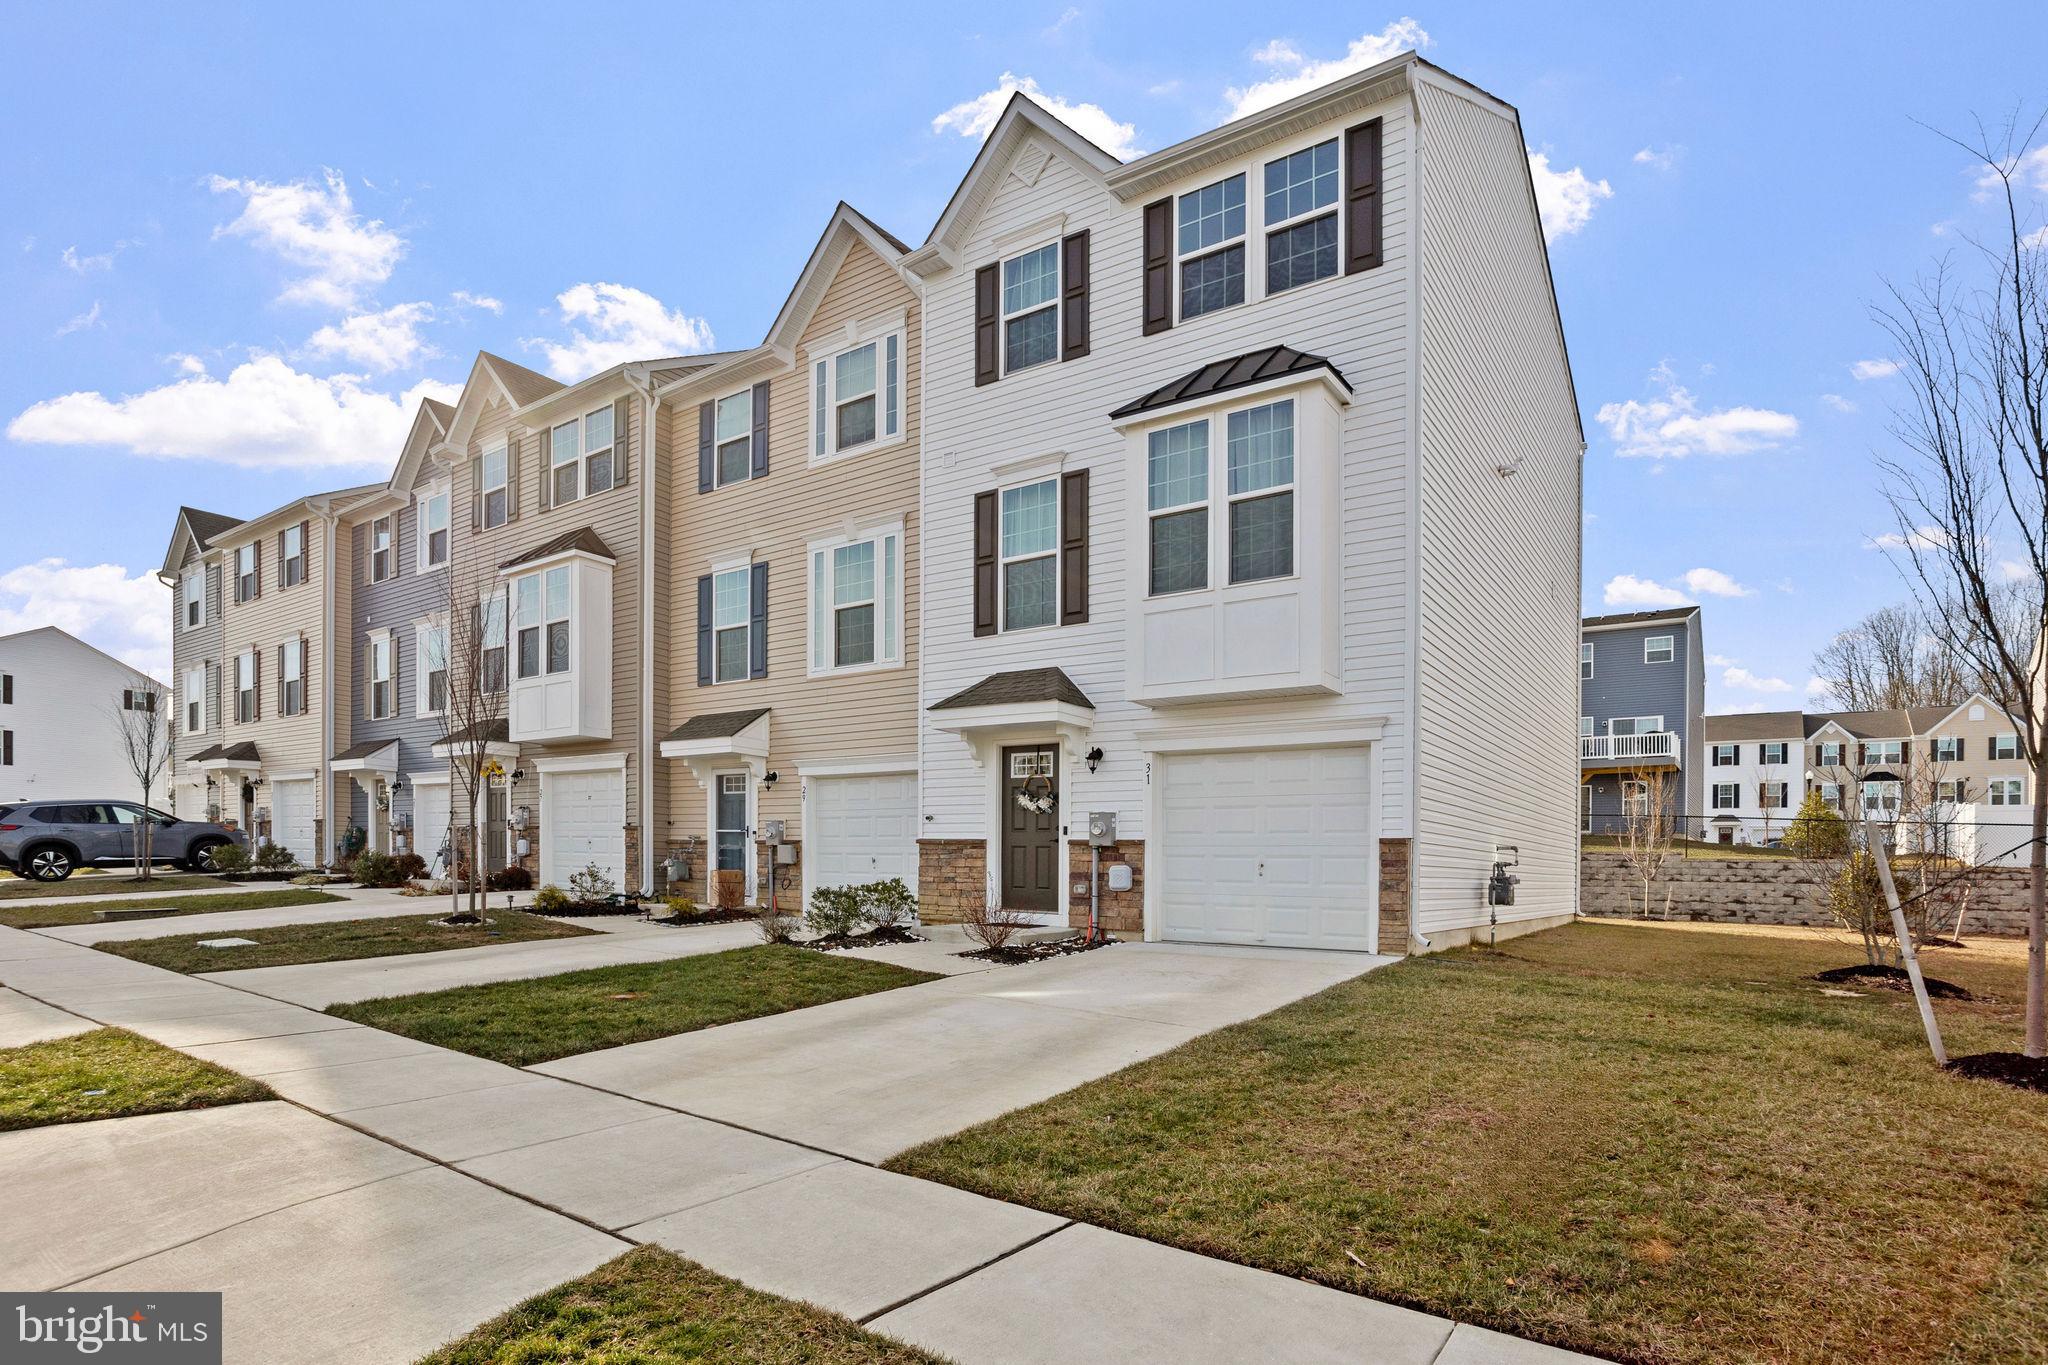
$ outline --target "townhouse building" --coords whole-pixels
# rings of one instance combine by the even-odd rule
[[[738,880],[744,901],[801,905],[815,888],[900,878],[917,887],[921,373],[922,320],[918,278],[902,264],[910,248],[843,202],[835,210],[762,343],[655,390],[664,415],[667,508],[655,579],[671,587],[655,674],[667,684],[659,715],[668,795],[661,835],[664,866],[688,869],[679,890],[710,903],[721,871]]]
[[[0,803],[34,799],[91,797],[141,800],[138,780],[123,743],[122,710],[141,711],[172,707],[172,690],[138,670],[52,625],[0,636]],[[151,795],[153,805],[168,807],[171,793],[160,784]]]
[[[1405,951],[1557,923],[1576,909],[1577,837],[1568,743],[1570,638],[1577,625],[1581,433],[1516,111],[1409,53],[1130,163],[1120,163],[1020,96],[1012,100],[910,267],[925,283],[920,895],[928,918],[958,917],[987,899],[1044,924],[1102,921],[1119,932],[1171,939]],[[1521,878],[1512,906],[1487,903],[1496,867]]]
[[[1851,712],[1783,711],[1706,717],[1707,811],[1699,836],[1723,844],[1766,844],[1779,842],[1808,792],[1818,791],[1839,811],[1855,800],[1869,819],[1904,824],[1903,840],[1977,861],[2001,860],[2028,836],[2033,780],[2020,743],[2020,723],[1991,698],[1977,693],[1956,704]]]
[[[240,523],[240,518],[181,506],[158,577],[172,589],[172,681],[174,722],[170,810],[183,819],[237,819],[236,802],[219,801],[216,785],[196,761],[201,752],[219,747],[218,736],[227,720],[220,704],[225,671],[222,555],[214,541]]]
[[[1686,607],[1587,617],[1581,622],[1579,743],[1581,830],[1589,834],[1615,834],[1628,827],[1629,813],[1660,792],[1673,827],[1693,832],[1706,812],[1702,771],[1705,682],[1701,609]]]

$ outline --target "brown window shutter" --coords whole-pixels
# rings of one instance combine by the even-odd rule
[[[259,537],[252,545],[253,565],[254,571],[252,575],[252,598],[260,597],[262,584],[261,541]]]
[[[1062,625],[1086,623],[1089,613],[1089,567],[1088,562],[1089,474],[1086,469],[1063,474],[1060,487],[1060,576],[1061,588],[1060,621]]]
[[[1345,130],[1345,175],[1346,274],[1356,273],[1382,265],[1382,120],[1376,118]]]
[[[1089,232],[1085,230],[1064,237],[1062,244],[1062,361],[1078,359],[1089,355]]]
[[[517,518],[520,506],[520,441],[516,435],[507,434],[507,523]]]
[[[472,458],[469,462],[469,474],[471,485],[471,528],[473,533],[482,530],[482,475],[480,458]]]
[[[770,381],[764,380],[752,385],[750,398],[751,420],[751,461],[750,478],[764,479],[769,473],[769,431]]]
[[[995,635],[998,629],[997,600],[997,494],[993,491],[976,494],[974,505],[973,632],[976,637]]]
[[[261,711],[261,699],[260,672],[261,656],[260,651],[251,649],[250,654],[251,659],[252,699],[251,722],[260,721]]]
[[[303,634],[299,638],[301,649],[302,713],[309,711],[312,698],[311,691],[311,679],[313,675],[310,642]]]
[[[281,643],[277,648],[277,673],[279,693],[278,708],[278,715],[283,716],[287,714],[288,695],[286,690],[284,656],[284,648]]]
[[[624,486],[629,480],[631,440],[631,401],[623,397],[614,401],[614,440],[613,463],[614,486]]]
[[[1171,287],[1173,254],[1173,200],[1169,197],[1145,205],[1143,221],[1143,334],[1150,335],[1170,329],[1173,324]]]
[[[303,520],[300,524],[303,562],[302,573],[302,582],[308,583],[312,582],[313,558],[311,551],[310,520]]]
[[[998,353],[999,265],[991,264],[977,270],[975,278],[975,317],[974,340],[975,385],[981,386],[994,382],[998,377]]]
[[[538,510],[544,512],[551,507],[551,452],[552,430],[544,427],[539,433],[538,470]]]

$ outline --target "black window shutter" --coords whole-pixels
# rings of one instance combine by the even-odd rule
[[[260,597],[262,585],[261,542],[260,538],[252,543],[252,599]]]
[[[713,680],[712,623],[713,617],[713,579],[711,575],[702,575],[697,582],[697,682],[699,686],[709,686]]]
[[[613,466],[614,486],[622,486],[628,482],[630,473],[631,427],[631,404],[629,399],[622,397],[614,402],[614,421]]]
[[[1143,259],[1142,282],[1143,308],[1143,334],[1150,335],[1170,329],[1173,324],[1171,289],[1173,250],[1173,202],[1170,197],[1147,204],[1143,212]]]
[[[766,477],[769,471],[768,423],[769,381],[764,380],[753,384],[751,394],[752,424],[752,457],[751,478],[758,479]]]
[[[1901,747],[1900,762],[1903,767],[1910,763],[1911,741],[1906,741],[1901,743]]]
[[[507,522],[517,520],[520,508],[520,442],[516,435],[508,434],[507,441]]]
[[[981,386],[994,382],[998,377],[998,351],[997,340],[999,292],[999,265],[991,264],[977,269],[975,280],[974,372],[976,385]]]
[[[995,635],[998,629],[997,608],[997,494],[993,491],[977,494],[974,501],[973,632],[976,637]]]
[[[472,490],[471,507],[471,523],[473,533],[482,529],[482,469],[480,457],[470,460],[470,477]]]
[[[1961,762],[1966,760],[1966,740],[1962,736],[1955,739],[1955,761]]]
[[[545,512],[551,507],[552,486],[552,430],[544,427],[539,433],[538,470],[538,510]]]
[[[1088,620],[1089,593],[1088,537],[1089,499],[1089,475],[1086,469],[1063,474],[1060,487],[1060,571],[1061,593],[1060,621],[1062,625],[1084,623]]]
[[[302,583],[310,583],[312,579],[313,559],[311,552],[310,520],[303,520],[300,524],[301,536],[302,571]]]
[[[124,711],[133,710],[134,706],[133,701],[134,693],[132,689],[123,689],[123,707]]]
[[[767,637],[768,566],[766,562],[756,562],[751,566],[750,643],[749,674],[750,678],[762,678],[768,675]]]
[[[714,458],[715,414],[713,402],[704,402],[699,407],[698,484],[700,494],[710,492],[714,485]]]
[[[1345,136],[1346,189],[1345,198],[1346,256],[1345,273],[1356,273],[1382,265],[1382,120],[1377,118],[1347,129]]]
[[[1089,355],[1089,232],[1085,230],[1064,237],[1062,244],[1062,361],[1073,360]]]

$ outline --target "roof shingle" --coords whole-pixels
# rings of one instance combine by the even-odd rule
[[[1110,417],[1114,420],[1270,380],[1326,369],[1348,393],[1352,388],[1340,370],[1327,358],[1280,345],[1276,345],[1205,365],[1112,411]]]
[[[1056,666],[997,673],[928,707],[932,711],[992,705],[1045,702],[1063,703],[1093,710],[1092,703],[1064,671]]]
[[[680,741],[731,738],[770,712],[768,707],[717,713],[707,713],[690,718],[667,736],[668,741]]]

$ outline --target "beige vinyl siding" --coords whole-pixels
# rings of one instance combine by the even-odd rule
[[[1517,902],[1498,911],[1503,921],[1572,913],[1576,903],[1578,777],[1576,755],[1580,443],[1519,129],[1513,120],[1459,88],[1418,77],[1422,135],[1420,675],[1417,690],[1417,836],[1413,874],[1415,928],[1425,935],[1487,923],[1484,884],[1499,844],[1519,851]],[[1495,466],[1519,461],[1517,472],[1503,478]]]
[[[1386,720],[1375,750],[1380,786],[1377,832],[1394,839],[1409,834],[1408,641],[1408,274],[1411,259],[1406,101],[1383,102],[1330,120],[1325,137],[1377,116],[1383,119],[1383,264],[1182,321],[1157,336],[1142,336],[1143,203],[1200,188],[1237,166],[1202,171],[1121,204],[1084,168],[1035,133],[1012,160],[1052,154],[1033,182],[1004,174],[959,252],[959,266],[927,287],[926,566],[924,706],[1001,671],[1056,665],[1065,670],[1096,707],[1091,741],[1111,756],[1095,774],[1073,764],[1069,799],[1074,810],[1115,810],[1123,839],[1146,838],[1147,776],[1134,731],[1158,723]],[[1126,575],[1145,573],[1145,547],[1125,545],[1126,503],[1145,498],[1143,470],[1126,471],[1127,443],[1108,421],[1111,410],[1208,363],[1280,343],[1330,358],[1353,388],[1342,414],[1340,698],[1221,701],[1162,713],[1126,700]],[[1000,467],[1064,454],[1062,469],[1090,471],[1090,620],[1082,623],[975,639],[972,631],[973,497],[1019,480]],[[973,383],[974,270],[1037,244],[1007,237],[1063,213],[1061,234],[1090,230],[1091,355],[1013,373],[979,389]],[[987,776],[958,737],[926,727],[920,835],[928,839],[986,838]],[[1249,212],[1250,232],[1260,233],[1255,176]]]
[[[222,612],[222,577],[218,556],[208,556],[188,535],[174,590],[172,639],[173,645],[173,677],[169,680],[179,708],[174,718],[178,726],[174,749],[173,789],[197,787],[199,801],[204,802],[204,775],[188,763],[194,753],[221,742],[224,714],[221,708],[221,664],[224,627]],[[183,625],[182,576],[196,566],[204,566],[205,578],[206,619],[202,626],[188,631]],[[183,715],[185,671],[204,666],[205,729],[200,734],[186,734]],[[204,812],[181,807],[176,813],[187,819]]]
[[[916,294],[864,243],[855,243],[842,261],[799,343],[796,368],[770,377],[768,476],[698,493],[698,398],[714,399],[740,386],[714,388],[688,399],[665,418],[671,562],[664,576],[669,588],[666,670],[669,714],[656,726],[656,741],[692,715],[771,707],[769,768],[781,774],[776,786],[761,793],[758,819],[785,819],[791,840],[802,839],[800,765],[827,761],[916,757],[919,620],[920,313]],[[808,676],[809,542],[899,519],[904,530],[901,564],[903,666],[860,673]],[[846,325],[890,315],[908,310],[903,363],[904,441],[867,454],[851,453],[814,467],[810,463],[810,363],[841,348]],[[751,549],[754,561],[768,563],[768,672],[765,678],[698,687],[696,662],[697,580],[717,562]],[[692,836],[704,848],[710,795],[681,760],[664,760],[672,767],[665,839],[659,850]]]
[[[1989,812],[1987,785],[1993,779],[2022,779],[2022,793],[2030,798],[2034,781],[2024,756],[2000,760],[1990,758],[1993,737],[2018,734],[2020,725],[1994,705],[1979,701],[1963,704],[1950,720],[1913,739],[1913,757],[1907,768],[1917,777],[1924,775],[1932,780],[1965,780],[1969,799],[1984,805]],[[1933,740],[1937,737],[1958,737],[1964,740],[1964,758],[1959,762],[1933,762]],[[1999,807],[2016,828],[2000,848],[2023,839],[2032,814],[2027,808]],[[1983,718],[1975,721],[1969,719],[1971,705],[1983,706]],[[1931,762],[1922,765],[1922,755]]]
[[[225,629],[219,692],[224,723],[213,732],[211,741],[227,745],[255,742],[266,781],[279,772],[321,772],[328,755],[324,750],[324,716],[334,703],[326,684],[330,643],[324,632],[323,596],[331,589],[332,560],[328,552],[329,528],[317,514],[266,522],[254,537],[245,534],[220,541]],[[305,639],[305,707],[301,714],[280,716],[278,646],[295,636]],[[234,659],[251,646],[259,655],[258,720],[248,724],[235,722]],[[306,522],[307,579],[290,588],[283,588],[277,530],[300,519]],[[253,540],[260,542],[260,594],[248,603],[233,601],[233,565],[237,549]],[[315,784],[320,793],[315,818],[326,821],[332,810],[324,784]],[[315,862],[319,850],[291,849],[306,864]],[[272,800],[267,789],[258,792],[256,807],[269,808]]]

